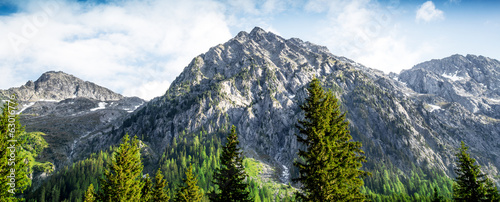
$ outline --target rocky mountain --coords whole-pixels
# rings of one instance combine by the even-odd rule
[[[453,56],[449,58],[422,63],[399,74],[386,75],[382,72],[368,68],[351,60],[331,54],[326,47],[320,46],[294,38],[286,39],[257,27],[249,33],[241,32],[227,42],[213,47],[207,52],[196,57],[172,83],[165,95],[152,100],[126,120],[121,128],[104,139],[99,135],[89,140],[95,148],[103,148],[119,139],[125,132],[142,135],[145,142],[160,156],[175,138],[184,134],[205,132],[214,133],[235,124],[246,156],[255,158],[273,166],[283,183],[290,182],[290,177],[297,174],[292,165],[299,147],[295,137],[295,124],[303,115],[299,107],[306,97],[306,85],[315,77],[320,79],[325,87],[332,89],[340,100],[344,111],[348,112],[351,133],[354,139],[361,142],[369,160],[364,167],[369,170],[381,165],[395,168],[394,174],[407,178],[414,169],[420,168],[444,173],[449,176],[453,176],[454,153],[461,140],[471,146],[473,154],[492,177],[498,175],[500,144],[494,142],[500,132],[500,127],[496,76],[500,68],[498,61],[480,56]]]
[[[50,71],[43,74],[35,81],[28,81],[26,84],[16,88],[11,88],[7,90],[0,90],[0,95],[4,96],[8,96],[14,93],[18,95],[18,100],[24,102],[33,102],[47,100],[58,100],[58,101],[70,98],[75,98],[80,97],[98,100],[102,101],[119,100],[123,98],[122,95],[115,93],[108,89],[97,85],[91,82],[84,81],[72,75],[61,72]]]
[[[500,134],[500,61],[486,57],[470,55],[464,56],[458,55],[422,63],[400,73],[387,75],[382,72],[364,66],[344,57],[333,55],[327,48],[294,38],[286,39],[257,27],[249,33],[241,32],[227,42],[213,47],[193,59],[173,82],[165,94],[146,103],[138,98],[127,98],[91,83],[60,72],[48,72],[35,82],[29,82],[24,86],[0,92],[3,96],[15,91],[20,96],[23,114],[22,121],[29,131],[41,131],[47,133],[47,141],[51,147],[40,154],[41,158],[51,159],[59,166],[87,156],[91,152],[97,152],[117,143],[125,133],[138,136],[150,149],[150,165],[155,164],[165,151],[178,138],[190,134],[218,134],[235,124],[245,154],[268,165],[280,183],[288,183],[297,173],[292,164],[300,147],[295,138],[297,120],[304,116],[299,107],[307,96],[306,87],[313,78],[320,79],[323,86],[332,90],[339,99],[343,111],[347,112],[351,134],[356,141],[361,141],[368,160],[363,167],[379,176],[386,171],[399,182],[408,182],[416,176],[418,182],[435,182],[432,178],[440,175],[453,177],[454,156],[460,141],[464,141],[485,172],[497,182],[500,165],[500,145],[497,140]],[[377,186],[376,179],[370,178],[364,181],[370,189],[378,193],[391,194]]]
[[[127,116],[146,102],[138,97],[125,97],[106,88],[97,85],[91,82],[84,81],[72,75],[61,72],[50,71],[43,74],[35,82],[29,81],[23,86],[0,91],[1,95],[8,96],[15,92],[18,98],[21,115],[21,123],[26,126],[26,132],[40,131],[46,134],[44,137],[49,145],[38,157],[42,161],[49,161],[55,163],[56,169],[73,161],[82,159],[87,157],[90,152],[85,143],[85,137],[99,135],[119,127]]]
[[[455,145],[462,141],[466,142],[474,153],[485,171],[492,176],[497,176],[500,163],[500,145],[497,140],[500,136],[500,61],[482,56],[469,55],[465,56],[459,55],[454,55],[443,59],[430,61],[419,64],[408,70],[402,71],[396,78],[412,90],[407,95],[416,105],[424,118],[425,122],[445,148]]]

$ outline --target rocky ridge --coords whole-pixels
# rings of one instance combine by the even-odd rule
[[[202,130],[212,134],[233,124],[237,127],[243,149],[246,155],[273,165],[285,184],[296,172],[292,165],[299,147],[294,134],[297,132],[294,126],[298,118],[303,117],[299,106],[307,96],[305,88],[311,79],[315,77],[320,79],[325,87],[331,88],[340,100],[343,108],[348,114],[351,132],[355,140],[361,141],[369,161],[366,165],[367,170],[381,163],[394,165],[403,173],[411,171],[415,166],[431,169],[436,169],[452,176],[455,149],[461,140],[470,143],[475,154],[491,176],[496,176],[500,163],[496,160],[500,150],[500,146],[493,141],[483,142],[496,137],[500,130],[499,123],[494,115],[479,114],[475,111],[468,111],[466,105],[452,100],[446,103],[450,110],[435,110],[428,104],[430,100],[438,100],[442,98],[430,98],[424,89],[430,88],[431,83],[418,76],[418,69],[423,69],[427,72],[433,72],[424,68],[428,64],[422,64],[399,75],[386,75],[379,71],[368,68],[349,59],[331,54],[326,47],[320,46],[294,38],[286,39],[256,27],[250,33],[241,32],[234,38],[225,43],[213,47],[205,53],[195,57],[171,85],[165,95],[152,100],[143,108],[132,115],[124,124],[113,141],[117,141],[121,133],[144,134],[146,143],[159,154],[177,137],[184,133],[197,133]],[[482,60],[494,68],[498,68],[494,60],[486,58]],[[429,75],[449,75],[451,73],[443,70]],[[463,128],[472,126],[475,130],[465,130],[472,133],[459,132]],[[448,82],[457,82],[451,79],[441,76],[441,80]],[[107,144],[95,138],[94,142],[103,146]],[[490,96],[496,95],[486,89],[483,94]],[[490,111],[498,112],[494,105],[490,105]],[[465,88],[469,84],[457,85]],[[485,139],[478,142],[477,137]],[[495,85],[493,80],[490,85]]]
[[[70,98],[75,98],[80,97],[104,101],[119,100],[123,98],[122,95],[115,93],[108,89],[97,85],[91,82],[84,81],[72,75],[59,71],[50,71],[43,74],[35,81],[29,81],[24,85],[6,90],[0,90],[0,95],[6,96],[6,97],[14,93],[17,95],[20,102],[32,102],[48,100],[54,101],[59,101]]]
[[[490,176],[497,176],[500,163],[500,145],[496,141],[500,136],[500,61],[482,56],[469,55],[465,56],[459,55],[454,55],[446,58],[433,60],[416,65],[411,69],[402,71],[396,78],[412,91],[407,91],[409,98],[413,100],[435,137],[442,142],[445,149],[464,141],[469,146],[483,167],[483,171],[487,172]]]
[[[129,116],[132,112],[147,102],[137,97],[125,97],[106,88],[97,85],[91,82],[84,81],[72,75],[61,72],[50,71],[43,74],[35,82],[29,81],[23,86],[0,91],[0,95],[7,96],[15,93],[19,102],[19,111],[21,114],[21,123],[26,126],[26,131],[31,132],[40,131],[46,134],[44,137],[49,145],[38,157],[41,161],[52,161],[57,168],[80,159],[86,158],[91,151],[90,147],[86,142],[86,137],[100,135],[120,127],[124,119]]]

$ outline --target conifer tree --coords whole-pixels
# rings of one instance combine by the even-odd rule
[[[238,147],[239,142],[236,132],[236,127],[233,125],[230,133],[227,138],[227,142],[222,149],[222,153],[220,158],[221,166],[215,170],[213,183],[218,186],[217,187],[220,192],[216,190],[208,195],[211,201],[231,202],[236,201],[253,201],[249,194],[248,185],[245,181],[247,177],[243,164],[243,156],[241,151]]]
[[[309,95],[305,103],[300,107],[305,113],[305,120],[299,120],[298,127],[300,134],[297,134],[297,140],[306,146],[306,150],[299,150],[298,156],[305,161],[295,161],[294,164],[299,170],[299,177],[293,180],[301,182],[303,191],[297,193],[297,198],[306,201],[363,201],[365,197],[360,190],[363,185],[362,177],[370,173],[361,170],[362,162],[366,161],[361,148],[361,142],[353,142],[348,127],[348,123],[345,119],[346,113],[341,113],[337,103],[338,101],[331,91],[325,93],[320,84],[319,79],[313,79],[307,90]]]
[[[20,137],[23,132],[24,134],[24,127],[19,123],[18,105],[15,95],[12,95],[9,100],[4,103],[0,117],[0,194],[0,201],[20,201],[24,199],[20,198],[17,198],[16,195],[22,194],[27,187],[32,183],[28,176],[29,172],[28,162],[22,148],[23,141]]]
[[[152,196],[151,201],[155,201],[153,202],[160,201],[167,201],[171,198],[170,197],[168,193],[169,191],[164,188],[168,185],[160,169],[158,169],[158,170],[155,177],[155,182],[154,186],[152,190]]]
[[[485,197],[487,201],[492,201],[499,202],[500,200],[500,194],[498,191],[498,187],[488,178],[485,183]]]
[[[470,202],[481,201],[490,201],[488,197],[492,197],[494,197],[494,194],[490,192],[489,196],[487,194],[488,186],[490,191],[493,186],[487,184],[488,179],[485,175],[481,173],[479,164],[475,166],[476,160],[471,157],[469,153],[467,153],[468,147],[467,148],[462,140],[461,145],[459,152],[456,155],[458,161],[456,164],[455,173],[458,175],[453,186],[453,197],[455,201],[466,201]]]
[[[433,196],[432,194],[431,202],[444,202],[445,200],[441,195],[440,197],[437,187],[434,187]]]
[[[94,202],[95,200],[95,192],[93,184],[90,184],[86,192],[85,193],[85,197],[84,202]]]
[[[193,168],[191,164],[190,165],[188,169],[185,173],[187,178],[183,179],[184,184],[177,191],[175,195],[174,201],[177,202],[198,202],[202,200],[203,195],[200,189],[197,184],[198,180],[196,178],[193,173]]]
[[[140,201],[142,194],[142,190],[144,183],[141,178],[141,174],[143,169],[137,137],[132,140],[130,140],[128,135],[125,135],[118,149],[113,154],[111,165],[104,171],[105,178],[101,179],[101,191],[99,197],[100,201]]]
[[[150,176],[149,178],[149,174],[145,174],[147,175],[143,178],[144,185],[142,189],[141,196],[141,200],[144,201],[150,201],[152,197],[152,186],[153,186]]]

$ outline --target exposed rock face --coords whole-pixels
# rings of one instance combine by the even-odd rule
[[[198,133],[201,129],[212,133],[235,124],[246,155],[272,163],[280,174],[284,165],[294,175],[292,163],[300,146],[295,137],[297,119],[304,116],[299,107],[306,97],[306,85],[315,77],[319,78],[325,87],[331,88],[342,102],[343,110],[347,111],[353,138],[362,142],[370,165],[390,162],[402,171],[410,171],[413,165],[441,170],[453,176],[452,165],[456,148],[461,140],[466,140],[481,163],[487,167],[492,175],[496,175],[496,169],[500,164],[496,157],[500,150],[500,146],[491,140],[499,135],[500,123],[493,115],[474,115],[481,110],[495,115],[500,110],[494,105],[484,106],[476,104],[477,110],[465,110],[475,108],[460,102],[459,90],[453,90],[454,86],[465,91],[482,88],[475,93],[492,98],[497,95],[493,90],[497,82],[480,74],[496,74],[498,70],[498,61],[482,57],[462,56],[472,63],[480,63],[491,67],[489,72],[479,67],[475,70],[470,68],[475,65],[463,66],[459,61],[455,64],[460,71],[451,70],[444,64],[438,72],[430,63],[424,63],[398,75],[385,75],[381,72],[363,66],[349,59],[332,55],[326,48],[296,39],[285,39],[256,27],[251,33],[241,32],[234,38],[223,44],[213,47],[209,51],[194,58],[172,84],[164,96],[154,99],[125,122],[122,130],[134,134],[144,134],[146,142],[159,154],[181,133]],[[478,80],[477,84],[461,83],[442,75],[452,75],[457,71],[457,76],[473,75]],[[451,96],[444,106],[445,110],[429,107],[429,101],[447,101],[446,92]],[[433,98],[429,93],[440,94]],[[480,87],[483,82],[487,90]],[[391,77],[399,77],[400,82]],[[92,140],[97,143],[105,141]]]
[[[500,145],[497,140],[500,136],[500,61],[482,56],[466,55],[468,56],[455,55],[442,59],[429,61],[417,65],[409,70],[402,71],[398,78],[415,92],[408,95],[416,103],[428,126],[435,134],[436,138],[443,142],[445,146],[457,145],[461,140],[469,145],[483,167],[490,175],[495,176],[500,165]]]
[[[86,138],[97,135],[101,135],[112,130],[120,127],[124,120],[132,112],[145,103],[145,101],[136,97],[124,97],[105,88],[62,72],[46,72],[36,82],[29,81],[23,86],[0,91],[5,97],[15,92],[18,97],[19,103],[19,110],[21,113],[21,123],[26,126],[26,132],[40,131],[46,133],[44,137],[49,145],[38,157],[43,161],[51,161],[58,168],[71,162],[82,159],[87,157],[92,150],[92,145],[88,145]]]
[[[18,100],[23,102],[33,102],[43,100],[58,100],[58,101],[70,98],[83,97],[102,101],[119,100],[123,98],[122,95],[115,93],[108,89],[97,85],[91,82],[84,81],[72,75],[61,72],[50,71],[45,73],[34,82],[33,81],[29,81],[23,86],[16,88],[11,88],[7,90],[0,90],[0,94],[7,96],[15,92],[18,96]]]

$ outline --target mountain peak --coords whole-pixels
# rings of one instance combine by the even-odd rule
[[[69,79],[77,81],[82,81],[82,80],[74,76],[61,71],[49,71],[44,73],[34,82],[36,83],[45,82],[50,80],[61,79]]]
[[[266,34],[267,32],[263,29],[259,27],[254,27],[250,33],[251,36],[260,35]]]
[[[19,101],[32,102],[44,100],[62,100],[70,98],[83,97],[103,101],[123,99],[123,96],[108,89],[87,81],[84,81],[70,74],[65,73],[61,71],[49,71],[42,74],[35,82],[29,80],[25,85],[15,88],[11,88],[7,90],[0,90],[0,94],[6,96],[13,93],[17,94]]]

